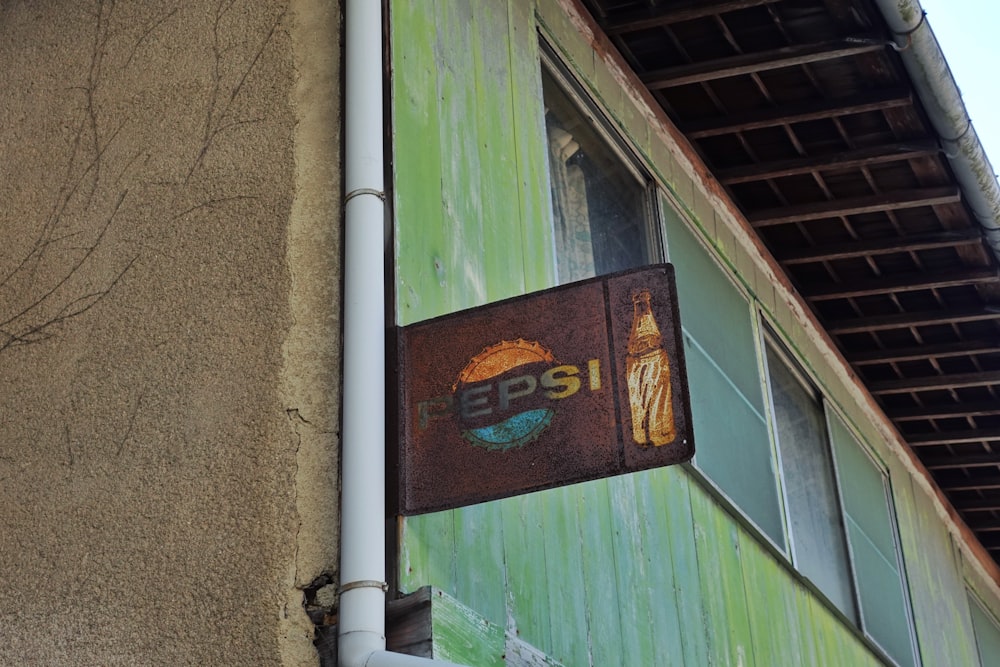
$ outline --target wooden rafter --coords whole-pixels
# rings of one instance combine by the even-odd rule
[[[697,0],[690,1],[650,10],[637,10],[623,14],[608,22],[605,28],[609,34],[620,34],[639,30],[643,30],[716,15],[762,5],[775,3],[780,0],[717,0],[713,1]]]
[[[930,470],[936,470],[966,468],[996,467],[1000,470],[1000,454],[991,454],[976,454],[945,456],[923,457],[922,460],[926,468]]]
[[[965,270],[941,271],[929,273],[912,273],[884,276],[878,278],[852,281],[815,287],[804,286],[803,290],[807,299],[817,301],[859,297],[881,294],[934,289],[971,284],[980,284],[1000,281],[1000,277],[993,269],[969,269]]]
[[[941,406],[924,406],[902,409],[896,409],[889,411],[889,415],[892,420],[898,422],[918,421],[933,419],[948,419],[1000,415],[1000,400],[980,402],[964,402]]]
[[[966,522],[973,531],[979,533],[1000,531],[1000,519],[992,518],[986,518],[970,520],[971,516],[966,517]],[[993,487],[984,487],[987,488],[995,488]],[[999,547],[991,547],[995,549]]]
[[[826,155],[802,157],[718,170],[716,174],[719,181],[727,185],[791,176],[825,170],[854,168],[924,157],[938,153],[940,149],[936,141],[927,140],[915,142],[907,142],[842,151]]]
[[[889,330],[893,329],[989,320],[994,319],[1000,320],[1000,310],[985,308],[957,309],[911,312],[840,320],[832,322],[828,327],[829,333],[836,335]]]
[[[1000,510],[1000,496],[993,497],[960,499],[952,498],[952,503],[955,508],[962,512],[975,511],[989,511]]]
[[[956,203],[960,201],[960,191],[955,187],[942,187],[895,191],[855,198],[834,200],[758,210],[747,215],[748,221],[756,228],[814,220],[825,219],[883,211]]]
[[[880,395],[906,393],[915,391],[946,390],[966,387],[981,386],[1000,384],[1000,371],[985,371],[977,372],[903,378],[869,383],[869,389],[873,394]]]
[[[682,124],[681,129],[690,138],[697,139],[777,126],[908,106],[912,105],[912,97],[909,91],[902,89],[890,89],[851,97],[786,105],[779,107]]]
[[[939,486],[946,491],[959,491],[989,489],[1000,489],[1000,475],[992,475],[987,477],[977,478],[968,478],[960,481],[948,482],[944,482],[938,481]],[[996,527],[1000,528],[1000,522],[999,520]]]
[[[892,237],[844,243],[826,244],[811,248],[779,251],[775,253],[777,260],[788,265],[863,257],[959,246],[980,243],[982,236],[978,229],[966,229],[903,237]]]
[[[865,35],[818,43],[789,46],[761,52],[753,52],[722,58],[669,67],[642,74],[640,78],[649,90],[656,90],[794,66],[863,54],[886,49],[886,40],[873,36]]]
[[[957,431],[947,431],[906,437],[907,442],[913,447],[953,444],[964,444],[985,441],[1000,440],[1000,427],[990,429],[977,429]]]
[[[929,344],[900,348],[881,349],[872,351],[847,353],[846,357],[852,364],[861,366],[905,361],[922,360],[930,358],[942,358],[983,354],[1000,353],[1000,338],[994,339],[960,341],[951,343]]]

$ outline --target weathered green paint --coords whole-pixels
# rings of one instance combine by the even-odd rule
[[[588,637],[587,614],[593,601],[587,594],[591,591],[585,578],[581,532],[588,519],[580,515],[574,487],[564,487],[544,492],[539,509],[544,526],[543,540],[546,556],[546,567],[542,579],[548,593],[550,644],[546,652],[567,665],[589,664],[589,645],[582,638]],[[516,577],[519,573],[511,572],[509,576]]]
[[[634,493],[633,500],[622,498],[621,502],[624,508],[634,502],[632,517],[623,519],[632,534],[615,539],[642,551],[634,554],[620,553],[616,558],[619,573],[617,585],[622,590],[628,590],[632,582],[640,582],[635,595],[639,608],[650,616],[648,626],[638,625],[641,636],[637,645],[643,645],[648,640],[653,644],[646,654],[653,657],[653,665],[684,664],[684,640],[681,629],[682,620],[678,592],[685,582],[675,580],[674,567],[676,549],[674,542],[687,543],[683,529],[690,525],[690,520],[682,521],[680,534],[674,534],[670,528],[670,513],[678,506],[686,506],[687,492],[686,485],[676,483],[676,479],[665,469],[656,469],[609,481],[619,496]],[[646,520],[648,530],[638,524]]]
[[[893,486],[903,552],[910,585],[910,593],[922,661],[926,665],[952,664],[976,665],[976,653],[969,609],[964,598],[964,585],[957,566],[950,536],[927,497],[915,487],[915,482],[897,478]]]
[[[403,522],[403,528],[400,542],[399,571],[400,587],[406,591],[414,591],[423,586],[430,585],[452,591],[457,577],[455,533],[454,529],[455,517],[449,512],[423,515]]]
[[[444,129],[440,123],[438,70],[433,43],[427,39],[415,39],[412,35],[436,35],[436,27],[432,1],[422,4],[395,2],[391,10],[392,40],[395,69],[407,75],[393,77],[392,111],[395,149],[393,153],[396,228],[395,243],[397,262],[397,307],[400,324],[454,309],[444,290],[442,256],[450,241],[448,228],[444,225],[440,193],[442,181],[442,153],[438,134]],[[421,137],[423,145],[420,150],[404,149],[407,139]]]
[[[811,654],[799,641],[789,641],[789,637],[798,637],[803,634],[796,601],[797,590],[795,586],[784,585],[781,574],[781,565],[754,539],[745,533],[741,533],[738,545],[741,556],[743,581],[748,602],[747,608],[756,665],[806,665],[811,663]],[[775,622],[776,617],[782,619],[780,623]]]
[[[663,528],[665,539],[670,543],[669,560],[673,578],[673,603],[681,636],[683,665],[708,665],[711,648],[704,628],[706,616],[706,606],[701,595],[701,576],[694,537],[695,527],[691,504],[691,478],[687,472],[679,467],[659,470],[654,473],[659,479],[652,488],[653,497],[659,499],[666,518]],[[670,589],[660,589],[660,593],[669,602],[664,606],[669,609]]]
[[[486,503],[467,508],[461,515],[455,515],[455,545],[457,554],[463,554],[462,564],[475,563],[474,567],[457,567],[454,583],[456,596],[462,599],[479,601],[476,610],[490,621],[503,627],[506,622],[504,544],[501,506],[496,503]]]
[[[470,508],[405,519],[400,547],[399,584],[406,592],[431,583],[476,614],[440,615],[442,657],[472,665],[496,664],[497,627],[567,666],[704,665],[882,665],[856,629],[843,621],[791,570],[791,566],[712,494],[689,468],[675,467],[518,497]],[[650,171],[670,180],[662,184],[682,198],[681,205],[737,269],[759,302],[725,310],[729,317],[745,317],[749,306],[764,308],[804,354],[816,355],[818,348],[752,267],[726,227],[712,218],[712,202],[697,189],[656,134],[635,124],[644,122],[555,0],[391,0],[392,101],[397,323],[404,324],[553,284],[552,239],[539,74],[538,23],[583,76],[650,162]],[[924,665],[978,665],[961,561],[955,558],[949,534],[926,492],[911,483],[908,470],[897,462],[889,466],[921,657]],[[707,310],[710,327],[695,330],[722,363],[736,367],[732,380],[751,396],[756,382],[752,354],[738,353],[731,340],[708,344],[747,327],[712,323],[713,309]],[[893,461],[893,455],[822,358],[805,364],[884,460]],[[712,304],[697,290],[718,277],[692,278],[694,308]],[[672,253],[691,244],[675,230],[676,220],[666,230]],[[483,633],[448,630],[469,623],[483,623]],[[679,279],[687,253],[679,252]],[[726,415],[724,407],[713,406],[711,414]],[[981,596],[1000,608],[987,589]]]
[[[456,660],[480,667],[504,667],[505,634],[503,626],[493,623],[451,596],[438,589],[431,589],[431,602],[432,654],[434,658],[446,660]]]
[[[551,646],[549,594],[546,582],[549,558],[545,548],[542,514],[542,508],[548,493],[536,493],[510,498],[497,503],[501,508],[505,563],[508,572],[517,575],[507,577],[506,599],[508,614],[508,629],[530,644],[543,647]]]
[[[539,107],[540,86],[536,39],[523,23],[527,17],[502,3],[483,3],[473,0],[430,0],[421,3],[393,2],[391,9],[394,67],[393,90],[395,239],[397,263],[397,320],[402,324],[545,287],[552,284],[550,219],[543,146],[526,138],[537,136],[542,126],[541,116],[523,111]]]
[[[710,658],[715,664],[728,665],[754,664],[746,596],[742,578],[742,569],[738,538],[739,530],[732,520],[720,511],[714,499],[700,486],[691,485],[691,503],[703,603],[707,617],[713,620],[705,626],[711,653]]]
[[[662,552],[657,559],[647,548],[646,539],[647,532],[641,522],[647,520],[652,524],[656,522],[656,513],[648,514],[640,511],[635,476],[626,475],[605,480],[609,493],[611,524],[604,535],[589,536],[591,541],[600,543],[610,539],[614,569],[614,583],[616,591],[631,592],[631,594],[617,595],[618,608],[617,619],[623,648],[621,660],[626,664],[640,664],[656,655],[655,642],[657,638],[652,632],[655,610],[663,606],[655,603],[648,586],[653,571],[666,565],[664,557],[668,552]]]
[[[612,532],[618,528],[612,524],[608,479],[566,488],[566,503],[577,502],[579,516],[582,557],[582,567],[579,576],[584,585],[586,596],[586,607],[584,613],[589,634],[588,639],[590,662],[571,661],[566,664],[615,664],[623,659],[624,652],[622,626],[627,620],[622,618],[621,595],[626,595],[627,591],[619,591],[616,586],[614,553],[612,547]]]

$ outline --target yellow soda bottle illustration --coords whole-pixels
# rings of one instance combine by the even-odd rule
[[[626,364],[627,383],[632,419],[633,438],[637,444],[659,446],[672,442],[676,436],[672,405],[671,377],[668,354],[662,345],[662,337],[651,308],[649,290],[642,290],[633,294],[634,317],[628,341]]]

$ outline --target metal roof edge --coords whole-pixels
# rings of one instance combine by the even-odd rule
[[[919,97],[939,138],[943,150],[997,263],[1000,264],[1000,184],[972,123],[957,84],[932,29],[927,20],[927,15],[917,0],[875,0],[895,39],[894,44],[910,76]]]

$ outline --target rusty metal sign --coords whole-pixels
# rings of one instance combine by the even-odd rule
[[[667,264],[587,280],[437,318],[397,330],[399,440],[397,481],[399,513],[411,514],[447,509],[517,494],[686,461],[695,454],[673,267]]]

